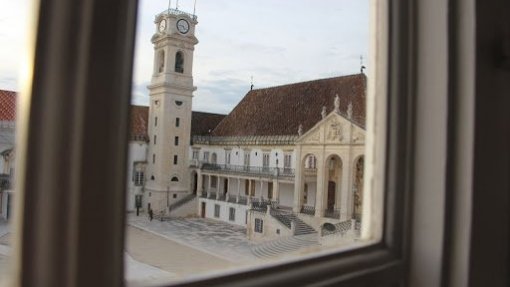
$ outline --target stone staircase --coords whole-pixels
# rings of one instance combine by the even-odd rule
[[[301,235],[317,233],[317,231],[300,219],[294,214],[290,212],[284,212],[273,209],[271,209],[270,214],[276,219],[284,225],[288,227],[290,230],[291,226],[291,222],[295,222],[295,230],[294,235]]]
[[[251,251],[256,257],[263,259],[272,259],[288,254],[296,253],[303,249],[313,246],[319,246],[317,235],[315,234],[307,234],[305,235],[291,236],[259,244],[253,247]]]
[[[168,207],[168,211],[170,212],[177,209],[181,206],[187,203],[195,198],[197,196],[194,194],[189,194],[172,204]]]

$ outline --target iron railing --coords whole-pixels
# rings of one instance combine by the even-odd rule
[[[247,197],[243,196],[240,196],[239,199],[238,203],[244,205],[248,204],[247,203]]]
[[[183,15],[187,16],[192,19],[196,21],[197,17],[196,15],[175,9],[169,8],[170,9],[166,9],[162,12],[156,15],[156,19],[157,19],[162,16],[170,14],[171,15],[175,15],[180,16],[178,15]]]
[[[315,215],[315,207],[311,206],[307,206],[303,205],[301,209],[301,213],[311,215]]]
[[[0,174],[0,190],[7,190],[11,188],[11,175],[9,174]]]
[[[325,210],[324,217],[332,218],[335,219],[339,219],[340,217],[340,210],[338,209],[332,209],[330,208]]]
[[[251,166],[239,165],[221,164],[203,163],[202,168],[207,171],[212,171],[220,173],[234,174],[257,175],[261,175],[271,177],[294,177],[295,170],[291,168],[279,168],[269,167]]]

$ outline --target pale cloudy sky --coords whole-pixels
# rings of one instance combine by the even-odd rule
[[[194,110],[223,113],[228,113],[248,91],[250,86],[250,77],[253,76],[255,88],[259,88],[328,77],[358,73],[360,68],[360,56],[367,58],[368,52],[369,0],[197,0],[196,11],[199,21],[196,32],[199,43],[196,47],[194,58],[194,81],[197,88],[193,102]],[[0,0],[0,89],[17,90],[20,56],[18,50],[26,43],[23,34],[26,29],[27,7],[28,0]],[[150,39],[155,30],[154,16],[168,7],[168,0],[140,0],[133,84],[133,103],[147,105],[148,101],[148,92],[146,88],[150,80],[153,61],[153,50]],[[179,0],[179,9],[188,12],[193,12],[193,0]],[[172,0],[172,7],[175,8],[176,0]]]

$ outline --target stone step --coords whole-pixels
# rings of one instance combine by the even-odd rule
[[[265,259],[269,259],[273,258],[287,254],[293,253],[307,247],[318,245],[318,240],[316,234],[308,234],[302,235],[288,237],[262,243],[252,248],[252,253],[259,258]]]

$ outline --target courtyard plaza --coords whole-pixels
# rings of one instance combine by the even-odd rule
[[[174,218],[164,221],[156,219],[150,221],[147,215],[142,213],[138,216],[130,213],[127,217],[125,256],[125,277],[128,286],[157,285],[166,282],[184,279],[199,275],[206,276],[236,268],[254,266],[261,264],[270,260],[288,259],[292,257],[324,249],[317,241],[317,234],[309,234],[302,236],[293,236],[265,242],[254,242],[249,240],[246,235],[246,228],[211,219],[201,218]],[[4,220],[0,222],[0,278],[5,278],[9,269],[9,257],[12,234],[8,222]]]

